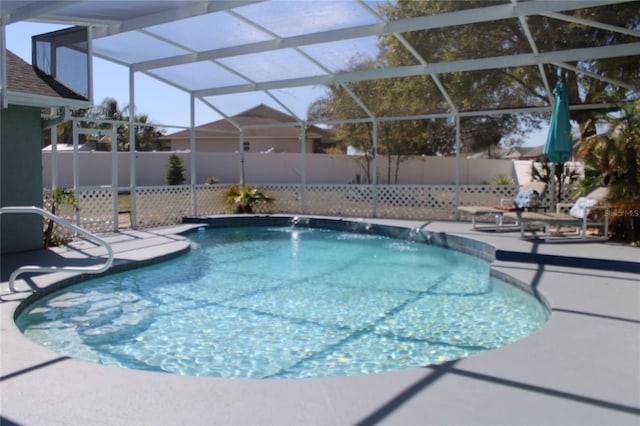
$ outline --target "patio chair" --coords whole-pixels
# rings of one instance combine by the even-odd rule
[[[482,230],[491,229],[497,232],[505,229],[503,219],[505,213],[523,210],[537,209],[539,206],[539,201],[544,194],[547,185],[543,182],[530,182],[520,187],[515,199],[501,199],[499,206],[481,206],[475,205],[458,207],[457,211],[471,215],[472,227],[475,230]],[[480,216],[494,216],[495,224],[491,226],[481,226],[477,224],[476,218]],[[514,221],[514,226],[518,223]]]
[[[544,228],[545,243],[551,240],[550,227],[555,226],[556,230],[552,236],[566,239],[577,236],[582,240],[608,240],[609,214],[609,209],[605,202],[609,192],[606,187],[599,187],[572,203],[558,203],[555,212],[542,212],[520,211],[508,213],[508,217],[518,221],[520,225],[521,236],[525,238],[525,232]],[[603,236],[589,236],[586,231],[590,227],[603,227]],[[560,232],[561,227],[575,228],[575,233]],[[595,215],[595,211],[603,211],[603,214]],[[567,214],[561,210],[571,208]]]

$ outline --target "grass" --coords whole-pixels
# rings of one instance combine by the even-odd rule
[[[122,212],[123,211],[130,211],[131,209],[131,195],[127,193],[123,193],[118,195],[118,210]]]

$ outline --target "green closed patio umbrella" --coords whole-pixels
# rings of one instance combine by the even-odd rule
[[[559,163],[564,163],[570,159],[572,154],[571,131],[568,97],[563,82],[558,82],[553,90],[554,98],[554,103],[546,143],[543,150],[543,154],[554,164],[552,175],[555,176],[555,165]],[[561,187],[558,188],[558,202],[560,199]]]

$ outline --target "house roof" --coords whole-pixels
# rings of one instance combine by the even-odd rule
[[[250,138],[276,136],[283,139],[300,138],[300,130],[298,121],[293,117],[261,103],[259,105],[229,118],[212,122],[196,127],[196,137],[205,137],[210,139],[236,137],[238,130],[233,123],[241,127],[245,137]],[[307,131],[307,138],[331,139],[334,135],[332,131],[315,126],[311,126]],[[172,140],[187,139],[191,136],[189,130],[183,130],[163,137]],[[204,129],[208,131],[198,131]]]
[[[44,107],[51,107],[68,106],[73,108],[84,107],[88,106],[88,99],[78,94],[50,76],[45,74],[29,64],[7,49],[6,54],[7,84],[8,104]]]

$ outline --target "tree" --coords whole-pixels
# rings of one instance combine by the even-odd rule
[[[461,112],[529,106],[550,106],[550,100],[539,67],[527,67],[491,69],[479,71],[438,74],[439,86],[428,76],[423,76],[351,83],[349,87],[377,117],[416,113],[431,114],[446,112],[453,106]],[[519,19],[505,19],[498,22],[486,22],[403,33],[403,37],[427,63],[434,63],[477,58],[506,56],[531,52],[530,42]],[[545,65],[542,71],[551,88],[558,81],[565,83],[571,105],[609,102],[616,97],[627,96],[625,89],[591,77],[591,72],[640,86],[640,74],[636,56],[621,58],[568,62],[569,66],[585,69],[586,73],[577,73],[563,66]],[[635,38],[631,35],[586,25],[571,23],[545,16],[529,16],[526,21],[540,52],[635,42]],[[490,150],[501,143],[518,144],[526,132],[540,127],[548,115],[522,113],[480,117],[462,117],[461,122],[461,139],[464,150]],[[430,155],[451,155],[454,151],[454,121],[450,119],[419,120],[416,125],[404,126],[403,131],[413,130],[412,134],[398,135],[399,125],[388,131],[389,139],[380,143],[381,151],[398,153],[398,147],[391,147],[390,141],[404,141],[402,151]],[[390,21],[480,7],[493,2],[474,0],[464,1],[450,0],[428,1],[399,0],[379,5],[379,12]],[[386,35],[379,38],[380,55],[374,59],[354,58],[345,71],[359,71],[382,67],[416,65],[418,60],[395,35]],[[634,2],[567,11],[563,13],[582,19],[604,22],[610,25],[635,30],[640,24],[640,10]],[[342,87],[331,87],[328,95],[314,104],[309,116],[335,120],[366,116]],[[367,124],[345,125],[336,126],[342,141],[369,145]],[[584,137],[595,133],[595,127],[584,126],[595,113],[590,110],[572,110],[572,118],[581,124]],[[453,104],[449,104],[441,89],[447,93]]]
[[[163,134],[157,127],[149,122],[149,118],[147,114],[143,114],[135,117],[135,122],[142,123],[149,123],[149,125],[140,126],[136,126],[136,150],[143,151],[164,150],[164,147],[160,139]]]
[[[610,199],[612,206],[612,230],[617,236],[629,241],[640,241],[640,99],[632,103],[622,105],[616,113],[604,114],[592,120],[607,124],[608,129],[606,133],[593,135],[582,140],[578,146],[577,154],[584,158],[587,175],[582,187],[585,191],[594,186],[604,185],[610,188]],[[589,122],[584,125],[595,128],[595,123]]]
[[[529,41],[518,19],[496,21],[405,33],[404,37],[427,62],[433,63],[464,59],[505,56],[531,52]],[[530,105],[548,105],[549,100],[539,69],[535,66],[444,74],[439,77],[449,95],[461,110],[472,110]],[[547,51],[635,42],[634,36],[590,26],[570,23],[537,14],[527,18],[527,23],[540,51]],[[552,88],[556,81],[562,81],[567,89],[571,105],[607,102],[616,97],[625,96],[625,89],[591,77],[586,73],[577,73],[556,65],[544,65],[544,74]],[[424,1],[399,0],[381,7],[380,12],[390,20],[409,18],[419,15],[430,15],[480,7],[492,2],[473,0],[463,2],[454,0]],[[610,25],[635,30],[640,23],[640,10],[635,2],[574,10],[565,13],[583,19],[604,22]],[[639,86],[640,80],[636,57],[569,62],[573,66]],[[385,58],[391,66],[416,62],[409,51],[401,46],[395,36],[383,36],[379,42]],[[541,116],[522,114],[499,127],[501,135],[505,136],[539,124]],[[572,119],[584,124],[592,115],[592,111],[572,111]],[[595,128],[582,126],[586,135],[595,133]]]
[[[160,138],[163,133],[151,123],[147,114],[134,115],[134,122],[139,123],[150,123],[147,125],[135,126],[135,149],[138,151],[143,151],[162,150],[162,145]],[[127,112],[131,113],[129,105],[120,110],[116,99],[110,98],[105,98],[99,106],[93,111],[92,118],[127,122],[130,118]],[[130,149],[130,138],[129,125],[120,123],[117,127],[117,142],[119,151],[126,151]],[[111,129],[111,123],[104,123],[97,126],[98,128]]]
[[[185,167],[184,162],[177,154],[172,154],[169,158],[169,164],[167,168],[165,181],[167,185],[180,185],[184,183],[186,179],[185,174]]]
[[[112,131],[113,123],[98,123],[99,120],[117,121],[123,123],[116,126],[117,137],[117,146],[119,151],[129,151],[129,125],[124,123],[129,122],[128,106],[122,109],[118,106],[118,102],[113,98],[107,97],[98,105],[90,109],[82,109],[71,111],[72,117],[87,119],[81,122],[81,127],[85,129],[96,129],[96,134],[107,130]],[[134,115],[134,122],[145,124],[135,126],[136,151],[165,150],[161,138],[163,134],[149,119],[147,114]],[[58,126],[58,142],[68,144],[73,143],[73,133],[72,122],[68,121]],[[51,144],[50,132],[43,133],[43,147]],[[87,135],[81,134],[79,138],[81,143],[85,142]]]
[[[374,152],[374,124],[372,120],[376,117],[387,117],[419,113],[424,100],[419,98],[420,90],[400,90],[406,79],[388,79],[356,82],[349,85],[348,90],[343,86],[330,86],[328,95],[315,101],[308,109],[308,120],[336,120],[357,118],[364,119],[356,122],[341,123],[335,126],[337,138],[344,145],[351,145],[364,153],[357,160],[363,168],[367,183],[371,183],[371,162]],[[388,183],[397,182],[400,164],[406,156],[415,154],[434,155],[445,155],[453,151],[453,138],[446,120],[406,120],[397,122],[377,121],[378,145],[378,153],[386,155],[389,164],[387,179]],[[352,60],[345,71],[360,71],[377,68],[383,64],[382,59]],[[420,77],[409,82],[414,85],[431,84],[426,78]],[[375,117],[370,117],[367,113],[352,97],[351,92],[360,100]]]
[[[94,107],[87,115],[88,119],[102,120],[125,121],[129,119],[119,107],[116,99],[108,97],[103,99],[100,105]],[[126,151],[128,148],[129,134],[127,126],[121,124],[116,127],[117,135],[117,147],[118,151]],[[111,130],[113,125],[110,123],[96,123],[90,121],[86,123],[86,127],[94,127],[98,129]]]
[[[71,120],[66,122],[62,123],[57,126],[57,139],[58,143],[69,144],[73,144],[73,129]],[[45,147],[51,145],[51,134],[50,129],[44,129],[42,136],[42,147]],[[88,109],[79,109],[70,111],[70,115],[73,117],[85,117],[88,112]],[[79,135],[80,142],[84,142],[85,135]]]

